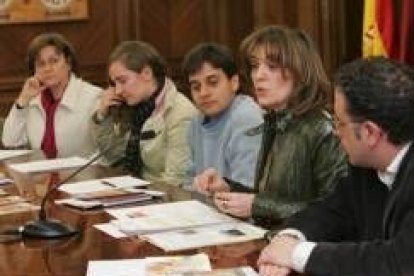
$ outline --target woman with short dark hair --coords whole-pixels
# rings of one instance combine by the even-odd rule
[[[93,141],[90,130],[90,118],[95,110],[101,95],[101,89],[77,77],[75,73],[77,69],[77,61],[74,49],[70,42],[62,34],[52,33],[47,33],[36,36],[30,43],[27,53],[27,63],[30,74],[9,113],[4,125],[2,140],[5,147],[27,147],[35,149],[42,149],[47,158],[65,157],[77,155],[86,157],[94,153],[97,149]]]

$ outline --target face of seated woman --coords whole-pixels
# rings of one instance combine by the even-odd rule
[[[71,67],[69,63],[64,54],[60,52],[53,46],[49,45],[41,49],[37,55],[35,62],[35,75],[44,87],[52,90],[52,92],[58,92],[58,90],[62,94],[68,83],[71,71]]]
[[[109,68],[109,75],[115,88],[115,94],[121,98],[126,104],[131,106],[139,103],[149,98],[151,94],[155,92],[157,88],[157,84],[150,67],[146,66],[139,73],[128,69],[121,61],[114,61]]]

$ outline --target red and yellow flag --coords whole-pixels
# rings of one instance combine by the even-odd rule
[[[364,5],[363,38],[362,52],[364,57],[371,56],[384,56],[402,61],[414,65],[414,0],[365,0]]]
[[[392,0],[365,0],[364,7],[363,36],[363,57],[372,56],[385,56],[389,57],[390,49],[392,47],[393,29],[393,9]]]

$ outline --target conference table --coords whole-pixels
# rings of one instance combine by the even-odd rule
[[[67,223],[80,230],[79,234],[68,238],[43,240],[28,239],[17,236],[2,236],[2,243],[0,243],[0,275],[10,276],[19,275],[86,275],[88,260],[101,260],[141,258],[149,256],[176,255],[188,255],[203,252],[208,254],[213,268],[225,268],[249,265],[255,268],[258,255],[265,244],[263,240],[247,242],[237,244],[217,246],[176,252],[166,252],[137,237],[131,237],[120,239],[116,239],[96,229],[92,225],[110,221],[110,216],[102,209],[86,211],[55,204],[54,199],[63,198],[68,195],[58,191],[53,193],[47,205],[47,212],[49,216]],[[18,173],[10,169],[8,164],[44,159],[42,152],[35,152],[28,155],[17,157],[0,162],[0,171],[15,181],[14,183],[0,187],[11,194],[19,195],[30,202],[38,205],[49,188],[72,173],[73,169],[69,170],[43,173],[30,174]],[[203,200],[202,196],[165,183],[151,183],[151,189],[164,191],[165,195],[159,202],[171,202],[195,198]],[[26,222],[37,218],[38,211],[28,211],[26,212],[0,215],[0,225],[1,231],[18,227]],[[70,182],[120,175],[121,171],[98,165],[92,165],[78,174]]]

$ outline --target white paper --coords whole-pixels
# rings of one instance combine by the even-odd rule
[[[31,150],[0,150],[0,161],[23,155],[25,155],[31,153]]]
[[[86,193],[104,191],[119,188],[142,187],[150,184],[149,182],[130,176],[118,176],[116,177],[112,177],[100,179],[91,180],[65,184],[59,187],[59,190],[67,193],[71,195],[83,194]]]
[[[220,213],[215,209],[195,200],[188,201],[185,201],[169,203],[157,204],[127,208],[112,209],[106,210],[109,214],[117,219],[111,222],[122,231],[128,234],[138,234],[163,231],[202,226],[234,221],[232,218],[224,214]]]
[[[122,176],[112,177],[102,179],[102,181],[106,183],[115,187],[121,188],[128,187],[142,187],[146,186],[150,184],[150,182],[134,177],[127,175],[126,176]]]
[[[52,159],[46,160],[34,161],[23,163],[16,164],[12,164],[8,165],[11,169],[23,173],[34,173],[47,172],[67,169],[78,168],[86,164],[89,161],[80,157],[70,157],[68,158]]]
[[[145,275],[145,263],[143,259],[129,259],[127,260],[114,260],[106,261],[102,260],[96,261],[89,261],[87,271],[87,276],[109,276],[107,275],[116,276],[132,276]]]
[[[120,231],[118,227],[111,223],[101,223],[103,224],[98,224],[94,225],[94,227],[112,237],[116,239],[119,239],[128,237],[125,233]]]
[[[240,269],[242,270],[245,275],[246,276],[258,276],[259,274],[251,267],[241,267]]]
[[[151,276],[161,276],[172,275],[176,276],[185,275],[201,272],[211,272],[211,266],[209,258],[207,254],[203,253],[192,255],[165,256],[153,257],[149,257],[145,258],[146,275]]]
[[[174,231],[169,231],[158,233],[141,235],[140,238],[144,239],[161,248],[166,251],[173,251],[191,249],[209,246],[218,245],[237,243],[263,238],[266,230],[256,226],[243,222],[238,222],[236,223],[230,223],[217,225],[213,225]]]

